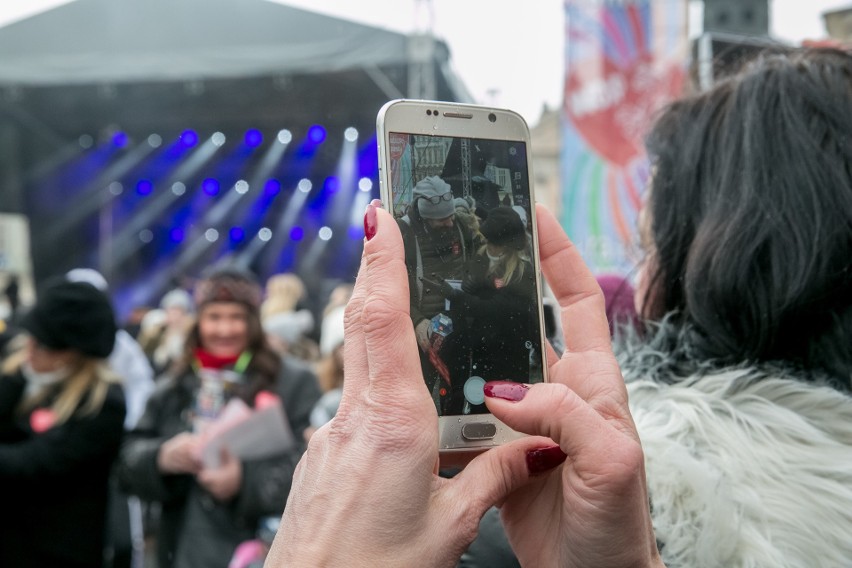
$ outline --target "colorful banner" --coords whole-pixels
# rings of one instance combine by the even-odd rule
[[[566,67],[562,121],[562,224],[594,272],[627,274],[636,266],[638,258],[636,219],[649,176],[649,164],[644,151],[643,140],[656,113],[666,102],[683,93],[688,52],[687,0],[566,0]]]

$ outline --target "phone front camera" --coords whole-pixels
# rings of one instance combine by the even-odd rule
[[[497,118],[496,114],[492,113],[489,113],[488,118],[489,121],[493,123],[496,122]]]

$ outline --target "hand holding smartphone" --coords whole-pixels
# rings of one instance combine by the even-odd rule
[[[512,111],[480,106],[430,101],[396,100],[384,105],[377,118],[381,197],[399,225],[403,238],[408,276],[412,325],[420,331],[428,330],[428,341],[418,341],[425,387],[431,395],[439,417],[441,453],[480,451],[520,436],[489,413],[484,403],[483,385],[489,381],[540,382],[545,380],[543,317],[531,179],[529,131],[523,119]]]

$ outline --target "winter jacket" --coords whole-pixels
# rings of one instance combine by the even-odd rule
[[[233,501],[224,503],[217,501],[199,485],[191,475],[165,475],[157,468],[157,455],[162,444],[179,433],[191,431],[191,411],[199,380],[195,372],[190,370],[178,376],[158,381],[158,386],[148,403],[145,413],[123,447],[119,464],[119,478],[125,490],[149,502],[160,502],[162,509],[158,538],[158,567],[163,568],[225,568],[239,542],[254,538],[259,517],[282,514],[292,481],[293,472],[304,450],[303,431],[308,426],[310,411],[321,395],[315,377],[308,369],[285,359],[275,384],[276,394],[280,397],[297,445],[283,454],[269,458],[242,462],[242,486]]]
[[[61,425],[49,427],[49,409],[56,396],[51,394],[29,413],[19,416],[15,412],[25,389],[25,379],[19,374],[0,377],[0,501],[4,513],[0,518],[0,566],[23,568],[55,566],[65,568],[98,566],[102,565],[109,475],[121,443],[125,413],[125,402],[120,385],[111,385],[101,408],[96,414],[83,416],[74,415]]]

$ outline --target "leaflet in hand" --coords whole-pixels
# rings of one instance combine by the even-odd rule
[[[201,459],[205,467],[215,467],[219,465],[222,448],[226,448],[234,456],[241,460],[262,459],[286,452],[295,446],[295,440],[287,419],[286,413],[280,401],[255,410],[248,407],[241,399],[233,398],[226,404],[218,418],[206,428],[202,436]]]

